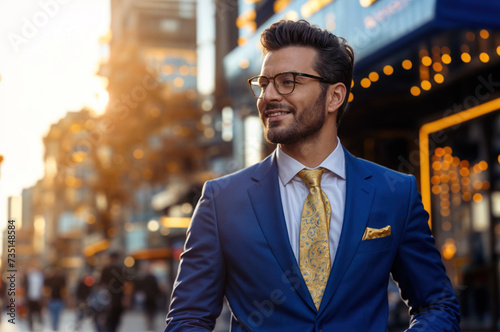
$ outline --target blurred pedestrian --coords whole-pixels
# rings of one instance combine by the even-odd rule
[[[45,289],[45,293],[48,299],[47,303],[47,307],[49,310],[51,322],[51,326],[53,331],[58,331],[59,329],[60,316],[63,309],[65,305],[64,301],[67,296],[66,285],[66,279],[61,268],[58,266],[53,266],[49,268],[46,276],[44,284]]]
[[[77,284],[75,292],[76,308],[76,312],[75,331],[80,331],[83,320],[87,317],[92,316],[96,322],[96,315],[94,308],[89,305],[89,297],[93,289],[95,283],[95,279],[90,272],[87,272],[82,275]],[[96,323],[96,330],[100,332],[99,325]]]
[[[131,301],[125,291],[127,286],[127,278],[125,266],[120,261],[120,254],[117,252],[112,252],[109,257],[110,261],[108,265],[102,270],[100,281],[100,286],[104,288],[109,294],[110,302],[105,314],[104,325],[103,332],[116,332],[120,324],[122,314],[126,305]]]
[[[26,303],[28,314],[28,322],[29,330],[32,331],[34,330],[34,320],[36,315],[36,319],[41,326],[43,326],[42,310],[43,306],[43,294],[44,278],[43,273],[39,264],[37,261],[32,261],[28,267],[24,279],[24,284]]]
[[[137,298],[140,298],[142,303],[142,308],[145,314],[147,331],[155,331],[154,324],[154,319],[157,312],[158,300],[161,295],[161,290],[158,283],[156,276],[152,273],[149,262],[144,262],[140,267],[140,274],[134,286],[134,292],[137,296]]]

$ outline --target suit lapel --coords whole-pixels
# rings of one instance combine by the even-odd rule
[[[367,181],[371,176],[367,169],[363,167],[357,159],[351,155],[344,148],[346,165],[346,200],[344,218],[341,236],[334,263],[319,311],[321,312],[326,306],[333,296],[346,272],[352,260],[363,235],[370,213],[375,191],[375,187]]]
[[[312,299],[301,274],[290,244],[282,207],[277,166],[276,161],[276,153],[274,153],[260,164],[252,179],[256,182],[248,188],[248,193],[254,211],[262,231],[272,251],[283,271],[282,280],[286,280],[285,276],[297,292],[312,309],[316,310]]]

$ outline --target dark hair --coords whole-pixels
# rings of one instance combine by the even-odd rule
[[[346,86],[346,95],[343,104],[339,107],[336,121],[338,125],[346,107],[350,91],[353,73],[354,59],[354,52],[345,39],[337,36],[330,32],[304,20],[295,21],[287,20],[281,20],[274,23],[262,32],[261,37],[261,43],[263,47],[263,54],[265,55],[270,51],[278,50],[285,47],[292,46],[301,46],[314,48],[317,52],[316,60],[312,67],[317,71],[319,75],[326,78],[331,82],[335,83],[340,82]],[[328,83],[322,83],[322,89],[324,93],[328,87]]]

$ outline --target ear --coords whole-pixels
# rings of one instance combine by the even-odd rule
[[[327,95],[326,108],[329,113],[332,113],[337,111],[344,101],[346,97],[346,92],[347,90],[344,84],[340,82],[330,85],[327,91]]]

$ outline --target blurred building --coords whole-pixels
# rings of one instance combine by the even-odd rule
[[[8,219],[11,220],[15,220],[16,222],[16,227],[17,227],[21,228],[23,219],[22,217],[23,213],[22,201],[22,197],[18,196],[9,196],[7,200],[7,211]]]
[[[44,195],[43,180],[39,180],[34,186],[22,190],[22,219],[23,229],[27,232],[26,241],[26,252],[25,256],[27,261],[31,259],[42,259],[46,257],[45,252],[45,235],[45,214],[51,215],[51,211],[45,207],[50,206],[50,196]]]
[[[24,198],[20,196],[10,196],[7,200],[7,214],[8,222],[7,226],[3,232],[2,236],[4,248],[2,252],[2,270],[8,269],[11,262],[7,259],[9,258],[8,254],[14,252],[10,252],[6,249],[14,248],[15,257],[12,262],[16,268],[16,270],[23,271],[24,268],[29,260],[34,256],[35,252],[33,247],[34,231],[32,226],[26,220]]]
[[[234,119],[238,119],[239,130],[235,130],[233,141],[240,144],[239,152],[234,150],[234,158],[244,165],[253,164],[275,148],[263,142],[255,100],[248,87],[247,78],[259,74],[262,57],[259,47],[260,33],[273,22],[282,19],[305,19],[347,39],[355,52],[355,69],[348,109],[338,130],[342,143],[354,154],[406,173],[414,174],[419,181],[425,207],[429,211],[437,246],[441,251],[445,265],[460,298],[463,314],[462,331],[498,330],[500,321],[499,305],[500,198],[500,144],[500,69],[500,6],[497,2],[468,0],[458,1],[439,0],[281,1],[238,1],[238,46],[225,57],[224,65]]]
[[[164,287],[169,289],[180,244],[185,235],[185,228],[192,213],[194,197],[200,193],[200,183],[212,175],[204,172],[206,168],[203,147],[197,142],[204,139],[201,108],[198,90],[197,1],[150,1],[129,0],[111,2],[111,34],[109,59],[100,67],[100,74],[108,79],[109,105],[103,117],[115,125],[114,131],[107,134],[99,148],[108,161],[101,172],[117,179],[113,186],[120,189],[114,192],[104,187],[97,190],[107,214],[98,219],[98,223],[107,220],[104,235],[95,232],[95,238],[101,236],[101,246],[89,246],[87,253],[91,256],[104,249],[113,248],[121,250],[127,258],[126,263],[131,267],[147,259]],[[119,113],[125,107],[127,112]]]
[[[90,154],[94,152],[91,134],[97,122],[89,110],[84,109],[78,112],[68,112],[65,117],[53,124],[44,138],[45,152],[44,157],[45,171],[43,179],[35,186],[32,193],[25,192],[26,198],[31,200],[34,208],[31,223],[34,229],[42,228],[44,232],[44,264],[58,264],[64,268],[70,283],[76,282],[80,267],[85,263],[82,255],[83,249],[89,239],[83,236],[96,220],[97,205],[93,191],[93,186],[97,180],[94,160]]]
[[[19,242],[25,242],[22,240],[27,236],[22,228],[22,199],[18,196],[9,196],[7,200],[7,219],[8,221],[7,226],[2,233],[2,238],[4,249],[2,252],[2,272],[9,268],[8,254],[9,254],[8,248],[13,248],[16,252],[12,263],[16,266],[19,266],[24,257],[19,256],[18,250]],[[20,234],[21,232],[21,240],[19,241]]]
[[[71,289],[84,266],[100,269],[101,253],[111,250],[121,251],[129,268],[146,259],[167,291],[173,281],[191,214],[201,192],[202,183],[217,174],[226,173],[237,168],[227,166],[231,153],[231,138],[223,140],[220,134],[223,118],[227,132],[232,132],[232,124],[221,110],[226,102],[220,97],[225,95],[224,78],[221,71],[224,55],[236,45],[235,29],[225,29],[233,24],[237,14],[236,8],[229,1],[221,6],[201,0],[202,9],[211,11],[207,21],[196,16],[198,3],[194,1],[112,1],[112,13],[109,52],[104,59],[98,73],[108,81],[109,103],[105,114],[99,115],[87,109],[71,112],[51,126],[43,140],[45,147],[45,176],[34,186],[23,191],[23,222],[25,235],[21,237],[26,245],[26,257],[41,259],[44,265],[56,263],[64,267]],[[198,76],[212,85],[212,91],[199,95]],[[198,39],[197,24],[205,31],[219,31],[222,37],[216,40],[214,32]],[[199,74],[198,66],[218,69],[211,74]],[[200,61],[198,54],[210,54],[206,61]],[[227,19],[216,20],[216,15],[224,14]],[[217,104],[212,96],[217,93]]]
[[[110,58],[119,57],[124,48],[133,47],[138,48],[145,62],[159,74],[157,79],[164,83],[164,91],[167,96],[180,91],[188,91],[193,99],[196,95],[197,76],[196,11],[196,0],[181,1],[175,0],[148,1],[128,0],[124,1],[114,0],[111,3],[111,27]]]

